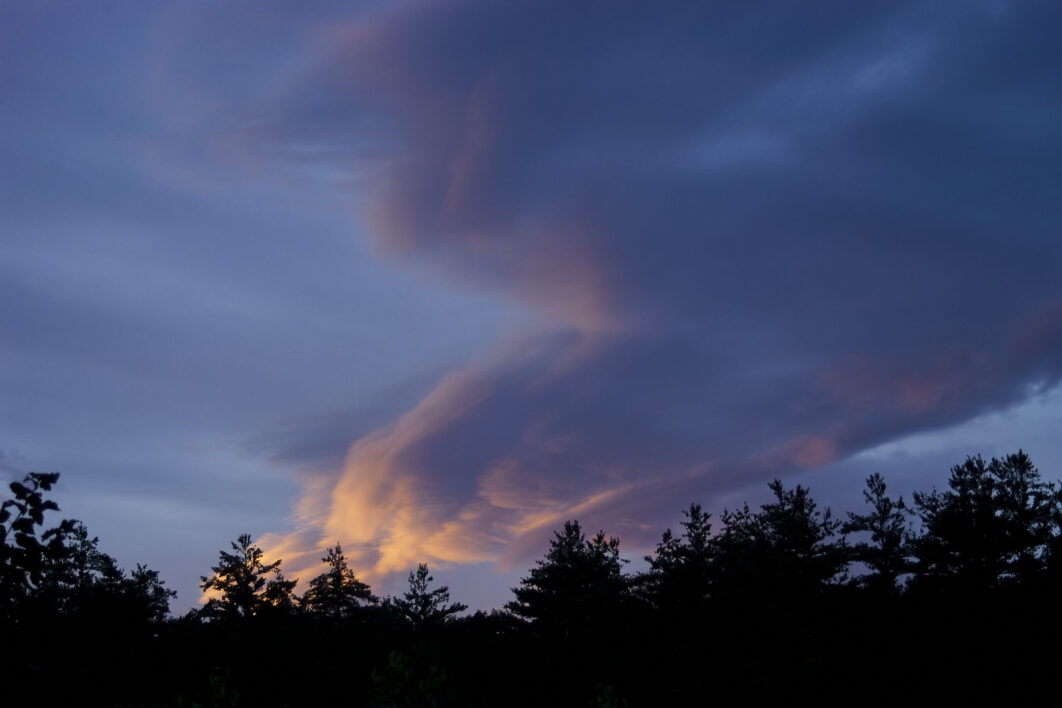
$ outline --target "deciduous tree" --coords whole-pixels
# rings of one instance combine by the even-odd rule
[[[58,504],[44,497],[44,492],[50,491],[59,478],[59,473],[29,473],[22,482],[12,482],[9,486],[13,496],[0,504],[0,619],[12,619],[18,614],[18,605],[37,592],[48,562],[64,554],[64,537],[73,531],[76,521],[66,519],[52,529],[42,530],[45,512],[58,510]]]

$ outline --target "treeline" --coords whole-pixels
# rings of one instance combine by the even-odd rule
[[[139,566],[127,574],[75,520],[44,530],[44,512],[58,509],[46,496],[59,475],[37,473],[11,485],[12,496],[0,508],[0,628],[12,659],[4,660],[4,695],[15,705],[178,705],[182,706],[337,705],[412,706],[574,705],[595,706],[700,704],[712,701],[814,701],[1034,700],[1057,665],[1060,620],[1055,608],[1062,585],[1062,492],[1020,452],[998,459],[970,458],[952,468],[945,490],[915,493],[909,502],[890,495],[880,474],[867,478],[864,508],[838,519],[815,503],[806,487],[770,483],[773,498],[758,509],[723,510],[717,528],[701,505],[690,504],[677,531],[666,530],[641,573],[625,574],[618,540],[601,532],[588,537],[574,520],[556,532],[547,552],[519,583],[504,610],[460,616],[467,606],[451,601],[448,587],[437,587],[426,564],[410,573],[405,594],[380,599],[358,578],[338,545],[326,551],[326,571],[311,580],[301,597],[277,560],[267,563],[249,535],[241,535],[200,583],[212,599],[182,618],[168,619],[169,592],[154,570]]]

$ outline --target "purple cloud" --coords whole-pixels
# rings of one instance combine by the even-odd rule
[[[659,531],[655,522],[688,501],[796,470],[818,468],[907,433],[951,424],[1021,400],[1032,387],[1056,383],[1062,368],[1062,241],[1058,240],[1062,104],[1056,87],[1062,56],[1050,31],[1060,13],[1049,5],[836,3],[811,11],[786,4],[461,3],[411,4],[306,26],[302,36],[316,48],[313,60],[279,66],[267,88],[236,109],[214,137],[232,154],[279,169],[339,172],[373,241],[392,256],[531,306],[549,323],[443,378],[429,395],[392,423],[352,441],[343,469],[310,486],[299,508],[297,535],[269,540],[296,560],[339,538],[380,574],[419,562],[511,561],[535,549],[549,528],[574,515],[642,542]]]

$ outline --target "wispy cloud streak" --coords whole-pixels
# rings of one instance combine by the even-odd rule
[[[412,411],[351,443],[344,468],[310,489],[296,516],[297,535],[274,540],[278,552],[312,554],[337,538],[358,551],[362,567],[383,575],[422,561],[462,563],[516,558],[566,516],[578,515],[638,540],[647,524],[688,501],[779,474],[822,466],[906,433],[953,423],[1020,400],[1030,385],[1056,382],[1062,369],[1062,243],[1058,238],[1062,106],[1055,88],[1062,58],[1048,27],[1057,26],[1059,10],[1042,4],[831,3],[812,11],[787,4],[457,3],[386,8],[304,30],[317,54],[276,70],[273,82],[217,130],[224,149],[282,170],[315,165],[351,176],[339,186],[357,195],[358,215],[382,252],[535,308],[549,324],[446,376]]]

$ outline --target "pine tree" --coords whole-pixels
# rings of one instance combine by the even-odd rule
[[[675,536],[669,528],[665,531],[655,553],[645,558],[651,569],[641,579],[641,591],[658,609],[683,615],[699,610],[709,595],[712,578],[712,564],[713,560],[710,515],[704,511],[700,504],[693,503],[683,513],[685,520],[681,522],[684,531],[681,537]]]
[[[872,510],[866,514],[848,513],[849,520],[841,527],[844,533],[870,533],[870,542],[860,541],[852,547],[852,557],[870,568],[871,572],[860,579],[860,583],[873,590],[886,593],[896,592],[898,577],[909,569],[907,554],[907,508],[902,498],[894,500],[887,495],[885,479],[877,472],[867,478],[863,497]]]
[[[450,603],[449,586],[442,586],[432,590],[428,589],[429,584],[434,581],[426,564],[419,564],[417,570],[408,575],[409,588],[401,598],[394,599],[390,602],[416,629],[423,629],[440,625],[450,621],[454,615],[467,609],[467,605],[460,603]]]
[[[970,592],[988,591],[1005,585],[1027,583],[1042,575],[1046,569],[1051,547],[1059,533],[1060,493],[1055,484],[1044,482],[1026,454],[1020,451],[1001,459],[992,458],[988,464],[979,456],[969,458],[952,469],[944,492],[914,493],[915,506],[923,525],[923,534],[912,542],[916,557],[916,585],[922,588],[950,588]]]
[[[280,570],[281,559],[269,564],[262,563],[263,551],[253,544],[250,534],[242,534],[232,544],[233,554],[221,550],[219,564],[212,568],[212,576],[202,576],[201,588],[206,592],[215,591],[221,596],[209,599],[200,612],[202,617],[231,619],[246,618],[274,611],[290,611],[294,609],[293,589],[298,580],[286,580]]]
[[[722,513],[723,531],[713,541],[717,593],[747,599],[763,595],[774,600],[790,602],[815,595],[842,573],[848,554],[843,541],[832,540],[839,530],[840,522],[832,518],[830,510],[819,511],[807,488],[799,485],[788,491],[777,478],[768,485],[776,500],[762,505],[758,513],[751,512],[747,504],[741,509]]]
[[[300,606],[312,613],[330,616],[337,619],[348,617],[359,607],[368,604],[376,604],[378,600],[372,593],[369,586],[358,579],[348,565],[339,543],[333,548],[328,548],[326,556],[321,560],[329,564],[329,569],[311,580],[308,588],[301,599]]]
[[[628,595],[629,581],[622,573],[623,560],[619,558],[619,539],[606,537],[602,530],[588,541],[577,521],[566,521],[562,531],[556,533],[547,553],[513,591],[516,599],[505,606],[516,615],[533,621],[543,629],[571,635],[601,627],[621,607]]]
[[[58,534],[62,544],[61,549],[57,547],[46,560],[40,587],[40,594],[45,603],[51,606],[57,611],[72,614],[80,612],[100,612],[102,605],[116,600],[123,590],[124,574],[113,557],[99,550],[99,537],[90,537],[86,526],[80,522],[74,522],[72,526]]]
[[[175,591],[165,588],[165,582],[159,577],[159,572],[138,563],[136,569],[131,572],[129,578],[125,580],[123,585],[125,594],[137,616],[144,621],[151,623],[157,623],[165,620],[169,612],[169,600],[177,596]]]

